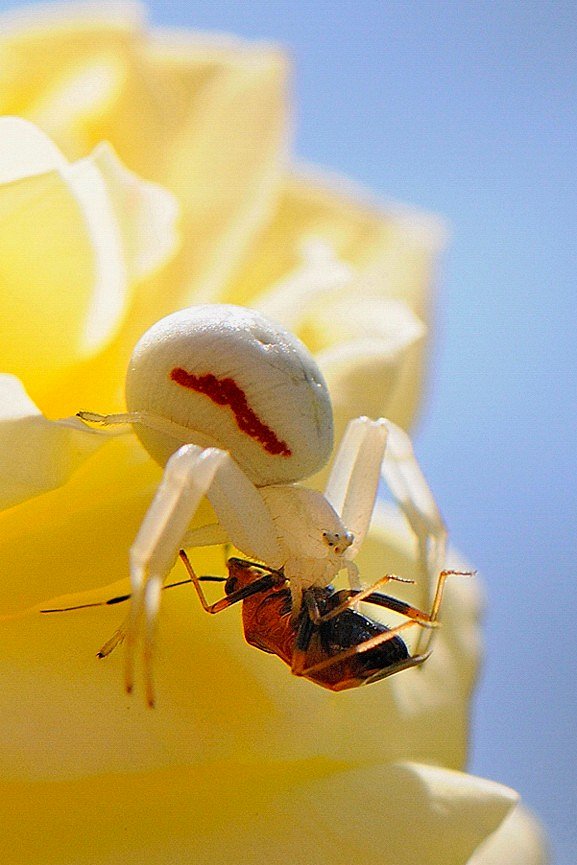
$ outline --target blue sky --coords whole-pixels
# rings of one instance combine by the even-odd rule
[[[577,5],[567,2],[347,0],[198,0],[185,2],[150,2],[152,20],[282,42],[295,60],[296,152],[301,159],[322,165],[360,181],[381,196],[411,203],[445,215],[453,236],[440,273],[437,345],[425,409],[417,433],[417,450],[449,524],[453,541],[482,572],[487,588],[486,661],[474,712],[471,771],[515,786],[548,827],[560,865],[574,865],[577,854],[577,761],[576,624],[577,620],[576,391],[577,158],[575,108],[577,92]]]

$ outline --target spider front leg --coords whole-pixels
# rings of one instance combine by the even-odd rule
[[[95,424],[99,430],[113,436],[131,433],[135,424],[160,433],[170,439],[174,439],[176,449],[178,442],[189,440],[191,433],[190,429],[166,418],[147,411],[141,411],[111,414],[102,414],[89,411],[78,411],[75,417],[80,419],[83,423],[93,429],[90,425]],[[195,431],[195,440],[201,442],[207,438]]]
[[[282,564],[273,521],[259,492],[227,452],[214,448],[205,449],[189,444],[181,447],[167,462],[162,481],[141,526],[130,552],[130,572],[132,591],[131,607],[126,628],[125,683],[128,693],[133,689],[135,651],[138,637],[144,619],[143,652],[145,687],[148,704],[153,705],[152,665],[154,634],[162,586],[177,557],[188,528],[203,496],[207,496],[231,542],[249,556],[265,561],[274,568]]]
[[[379,476],[382,475],[417,538],[420,568],[429,581],[435,579],[445,560],[446,528],[428,484],[417,462],[409,436],[399,427],[384,418],[375,421],[362,417],[350,422],[343,437],[327,486],[325,495],[341,516],[344,524],[355,536],[353,543],[346,553],[347,558],[354,558],[370,525],[378,487]]]
[[[352,560],[358,551],[369,527],[377,494],[381,466],[383,461],[388,435],[386,423],[383,419],[375,421],[365,417],[360,417],[350,422],[346,429],[336,455],[325,491],[325,496],[340,516],[343,523],[353,535],[353,542],[344,554],[347,560]]]

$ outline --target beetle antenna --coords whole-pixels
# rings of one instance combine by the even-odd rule
[[[128,601],[131,597],[131,592],[100,601],[58,608],[49,608],[40,610],[40,614],[73,611],[88,608],[103,606],[111,606]],[[197,578],[202,581],[213,582],[226,582],[227,577],[217,576],[204,576]],[[190,584],[191,580],[187,579],[169,584],[163,587],[163,590]]]

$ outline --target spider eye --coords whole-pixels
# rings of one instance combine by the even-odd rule
[[[353,543],[354,536],[350,531],[336,532],[323,531],[322,536],[329,548],[334,548],[338,554],[342,554]]]

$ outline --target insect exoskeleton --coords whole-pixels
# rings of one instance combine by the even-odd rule
[[[148,424],[134,424],[135,432],[153,458],[162,464],[185,442],[227,450],[256,485],[285,483],[305,478],[322,468],[331,454],[333,443],[332,408],[325,381],[311,355],[298,339],[254,310],[232,305],[213,304],[192,307],[170,315],[152,326],[135,346],[125,382],[128,413],[146,413]],[[149,419],[158,418],[175,424],[170,433],[159,423],[159,429],[153,429]]]

